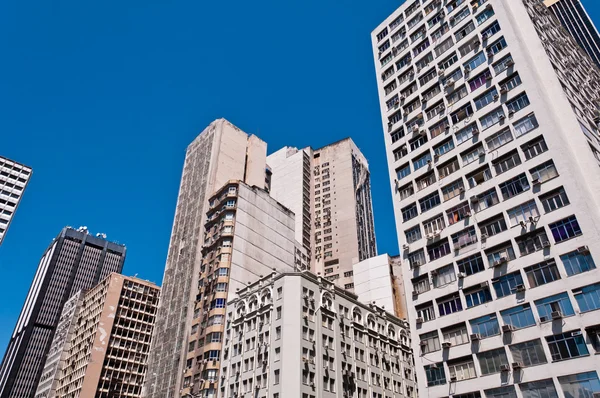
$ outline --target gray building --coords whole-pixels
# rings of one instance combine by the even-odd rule
[[[1,245],[16,211],[32,173],[32,169],[9,159],[0,156],[0,245]]]
[[[563,26],[576,41],[583,50],[590,56],[597,66],[600,66],[600,35],[597,29],[580,0],[544,0],[544,3],[558,19]]]
[[[407,322],[399,319],[379,307],[360,303],[355,295],[312,273],[305,271],[269,275],[237,292],[237,297],[229,301],[221,362],[221,376],[204,380],[218,386],[220,398],[253,397],[298,398],[331,398],[336,397],[381,398],[417,397],[411,340]]]
[[[85,226],[76,230],[66,226],[47,248],[41,259],[13,333],[0,368],[0,398],[33,398],[35,393],[64,305],[71,296],[81,290],[90,288],[113,272],[121,272],[125,258],[126,250],[125,246],[106,240],[103,234],[91,236]]]
[[[407,1],[371,33],[399,244],[402,249],[405,286],[413,292],[407,296],[411,330],[421,352],[415,356],[420,395],[433,397],[591,397],[600,392],[598,365],[600,318],[600,271],[596,266],[600,253],[600,141],[597,102],[600,97],[600,71],[539,0]]]

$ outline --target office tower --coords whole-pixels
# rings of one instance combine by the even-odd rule
[[[35,398],[48,398],[56,396],[56,389],[58,381],[62,375],[65,368],[65,362],[68,356],[74,331],[78,327],[77,318],[84,294],[80,291],[72,296],[64,305],[46,360],[35,394]]]
[[[580,0],[544,0],[544,3],[558,19],[563,26],[585,52],[590,56],[597,66],[600,66],[600,36],[597,29],[590,17],[587,13]]]
[[[201,249],[204,238],[204,225],[209,207],[208,198],[231,179],[243,181],[252,186],[264,187],[268,174],[266,170],[266,144],[255,136],[248,135],[224,119],[220,119],[213,122],[188,146],[181,181],[161,293],[161,297],[149,363],[149,368],[145,392],[145,397],[162,398],[172,398],[178,395],[181,385],[181,376],[184,369],[187,350],[184,344],[191,326],[202,254]]]
[[[284,398],[330,397],[417,397],[410,333],[406,322],[376,306],[360,304],[356,296],[309,272],[305,271],[268,275],[251,285],[237,292],[237,297],[227,304],[227,314],[231,317],[225,332],[225,346],[222,357],[221,378],[215,372],[207,374],[205,382],[218,385],[220,398],[233,398],[243,396]]]
[[[274,272],[278,273],[294,271],[294,255],[296,247],[293,213],[275,200],[264,190],[255,186],[251,187],[241,182],[232,180],[226,184],[210,198],[204,231],[200,271],[194,283],[195,300],[192,304],[193,319],[185,341],[186,353],[183,359],[184,364],[182,389],[179,393],[181,397],[195,396],[215,397],[218,390],[214,383],[209,382],[210,376],[218,373],[223,343],[223,330],[228,321],[226,310],[227,301],[233,297],[236,291],[243,289],[250,283]]]
[[[0,369],[0,398],[30,398],[34,396],[56,328],[59,322],[63,306],[72,295],[80,290],[92,287],[112,272],[121,272],[126,252],[125,246],[108,241],[103,233],[94,237],[90,235],[86,227],[81,227],[76,230],[70,227],[65,227],[49,246],[43,254],[2,362]]]
[[[372,37],[387,154],[399,242],[403,249],[405,285],[414,291],[408,298],[410,325],[415,340],[420,340],[420,355],[416,356],[420,395],[446,397],[586,396],[600,392],[597,360],[600,272],[595,264],[599,257],[600,198],[598,116],[595,102],[600,98],[599,73],[588,56],[583,55],[539,0],[410,1],[400,7],[373,32]]]
[[[57,367],[53,366],[50,356],[45,368],[51,377],[53,393],[40,384],[37,395],[41,397],[81,398],[88,397],[104,398],[121,397],[141,397],[142,386],[146,371],[146,366],[152,332],[159,300],[160,288],[150,282],[113,273],[96,286],[81,294],[81,299],[74,303],[78,305],[75,321],[76,326],[61,346],[57,344],[58,353],[64,358]]]
[[[298,215],[303,214],[296,219],[297,236],[311,255],[311,270],[322,274],[329,280],[346,289],[353,290],[352,265],[376,255],[376,249],[369,172],[367,160],[351,139],[347,138],[315,150],[308,148],[302,150],[286,147],[268,157],[267,161],[272,170],[271,183],[271,195]],[[312,208],[313,217],[307,214],[309,204]],[[313,237],[307,236],[313,232]]]
[[[0,245],[1,245],[10,224],[19,204],[21,198],[31,176],[32,169],[28,167],[8,159],[0,156]]]
[[[386,310],[401,319],[407,319],[408,315],[407,304],[405,294],[404,282],[402,274],[402,262],[400,256],[391,256],[384,254],[361,261],[353,266],[354,288],[354,292],[358,297],[359,301],[366,303],[372,303]]]

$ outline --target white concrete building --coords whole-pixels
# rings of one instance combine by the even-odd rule
[[[362,303],[372,303],[392,313],[401,319],[407,319],[408,315],[402,269],[401,258],[398,256],[390,257],[387,253],[361,261],[353,266],[354,276],[354,292]]]
[[[0,245],[1,245],[7,232],[9,226],[13,218],[32,173],[32,169],[9,159],[0,156]]]
[[[356,296],[309,272],[305,271],[270,275],[237,292],[237,297],[228,303],[224,345],[221,363],[221,377],[215,380],[221,398],[251,397],[266,398],[331,398],[338,397],[383,398],[416,397],[412,354],[407,323],[377,307],[360,304]]]
[[[589,397],[600,392],[598,375],[600,344],[600,272],[595,263],[600,259],[600,147],[596,101],[600,100],[600,74],[590,59],[563,30],[540,0],[409,0],[394,12],[372,33],[372,39],[399,244],[403,249],[405,283],[415,292],[409,297],[411,331],[422,347],[415,363],[422,397]]]

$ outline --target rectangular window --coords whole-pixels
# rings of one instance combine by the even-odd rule
[[[493,126],[498,123],[505,118],[504,109],[500,107],[496,109],[485,115],[479,119],[483,131]]]
[[[471,21],[465,25],[457,30],[455,34],[456,41],[458,42],[465,38],[470,33],[475,30],[475,24]]]
[[[480,286],[464,290],[464,292],[467,308],[469,308],[483,304],[492,301],[491,294],[489,288],[485,282]]]
[[[600,309],[600,284],[595,284],[572,290],[581,312],[587,312],[596,310]]]
[[[459,325],[446,328],[442,330],[443,337],[444,341],[450,342],[452,346],[455,346],[465,344],[469,342],[468,332],[465,323]]]
[[[504,200],[507,200],[525,191],[531,189],[525,173],[519,175],[500,184],[499,186]]]
[[[421,213],[423,213],[441,204],[441,200],[440,199],[439,194],[437,191],[433,193],[424,197],[424,198],[420,199],[419,202]]]
[[[524,92],[509,101],[508,100],[505,104],[506,106],[509,111],[509,115],[510,115],[517,112],[526,107],[530,104],[528,97],[525,92]]]
[[[513,125],[515,131],[515,135],[517,138],[537,128],[539,125],[535,116],[532,112],[531,114],[517,121]]]
[[[453,53],[442,61],[438,63],[438,69],[444,71],[448,69],[458,61],[458,56],[454,51]]]
[[[408,163],[396,170],[396,172],[398,180],[400,180],[406,177],[411,174],[410,166]]]
[[[421,168],[426,166],[431,163],[432,159],[431,154],[430,152],[426,152],[426,153],[413,160],[413,167],[415,171],[419,170]]]
[[[413,268],[418,267],[425,264],[425,255],[423,249],[421,249],[409,254],[408,255],[409,263],[412,269]]]
[[[500,334],[500,329],[498,321],[496,315],[492,314],[471,320],[470,322],[472,331],[474,334],[478,334],[480,338],[485,338],[498,335]]]
[[[485,155],[485,149],[484,149],[482,144],[477,144],[461,154],[462,159],[463,163],[463,167],[474,162],[479,160],[481,157]]]
[[[483,86],[485,86],[488,81],[492,78],[490,71],[486,68],[487,69],[473,78],[473,79],[469,80],[469,87],[471,91],[472,92]]]
[[[415,307],[417,314],[417,318],[419,318],[425,322],[430,321],[435,319],[435,315],[433,307],[431,303],[428,303],[423,305]]]
[[[452,225],[465,219],[471,216],[470,208],[468,202],[466,201],[445,211],[447,215],[449,225]]]
[[[514,141],[511,133],[510,128],[505,128],[486,139],[486,144],[490,152],[495,150],[509,142]]]
[[[409,144],[412,152],[416,150],[423,145],[428,141],[427,135],[419,135],[418,137],[409,141]]]
[[[511,209],[507,211],[509,218],[511,226],[516,226],[520,224],[522,225],[532,221],[534,222],[539,218],[539,213],[536,205],[535,200],[531,200]]]
[[[595,269],[596,267],[592,257],[590,253],[584,247],[584,250],[578,251],[573,252],[562,255],[560,258],[566,270],[568,276],[572,276]]]
[[[442,215],[440,215],[428,220],[423,223],[425,234],[439,234],[439,232],[445,228],[445,223]]]
[[[467,276],[480,272],[485,270],[485,265],[480,253],[474,255],[467,257],[461,260],[457,261],[457,265],[460,272],[465,274]]]
[[[549,260],[525,268],[524,270],[527,276],[528,281],[531,288],[537,287],[560,279],[560,275],[558,269],[554,260]]]
[[[561,187],[548,193],[540,196],[540,199],[544,208],[545,213],[548,213],[558,209],[566,206],[570,204],[569,200],[563,187]]]
[[[475,17],[478,25],[480,25],[487,21],[490,18],[495,15],[493,8],[489,7]]]
[[[440,56],[453,46],[454,44],[452,37],[449,37],[449,38],[443,41],[442,43],[435,47],[434,51],[436,55],[436,56]]]
[[[412,203],[412,204],[406,207],[401,210],[404,222],[408,221],[413,218],[417,216],[418,214],[416,203]]]
[[[460,167],[457,159],[455,158],[447,162],[442,165],[438,166],[438,170],[439,176],[440,179],[444,178],[457,171]]]
[[[451,114],[451,119],[454,124],[457,124],[466,119],[470,117],[473,113],[473,109],[471,103],[468,103],[461,108]]]
[[[407,243],[412,243],[417,241],[422,238],[420,226],[418,225],[414,227],[406,231],[405,230],[405,235]]]
[[[429,276],[426,274],[424,275],[419,277],[412,280],[414,292],[418,294],[420,294],[430,290]]]
[[[571,331],[573,332],[568,332],[546,337],[547,342],[551,353],[552,361],[559,361],[589,355],[589,353],[583,336],[581,331]]]
[[[493,350],[484,352],[477,354],[477,357],[479,361],[482,375],[487,375],[501,372],[502,365],[508,365],[508,361],[504,347]]]
[[[447,296],[439,299],[437,302],[440,317],[461,311],[463,310],[462,305],[459,294],[452,294],[454,295]]]
[[[455,181],[443,187],[442,188],[442,192],[444,201],[446,201],[458,196],[463,192],[464,192],[464,184],[462,178],[460,179]]]
[[[498,100],[499,96],[497,91],[495,87],[494,87],[483,94],[475,98],[474,101],[477,110],[479,110],[492,103]]]
[[[437,364],[427,365],[424,367],[426,374],[428,387],[446,384],[446,380],[445,375],[443,363],[442,362]]]
[[[422,354],[425,354],[437,351],[441,349],[438,332],[437,330],[432,332],[420,335],[420,345],[422,350]]]
[[[516,329],[520,329],[536,325],[533,313],[529,304],[528,303],[522,305],[505,310],[501,311],[501,315],[503,322],[507,325],[512,325]]]
[[[472,358],[470,356],[466,358],[462,358],[450,361],[447,362],[449,369],[449,373],[451,377],[458,381],[471,379],[477,377],[475,370],[475,366]]]
[[[549,226],[555,241],[557,243],[570,239],[577,236],[582,235],[581,229],[575,216],[571,216],[567,218],[548,225]]]
[[[472,198],[472,202],[473,208],[476,212],[479,212],[489,208],[499,203],[499,199],[495,188],[491,188],[493,189],[488,190]]]
[[[492,58],[493,56],[501,51],[508,46],[507,45],[507,44],[504,38],[505,37],[502,37],[487,47],[487,52],[488,58]]]
[[[420,191],[433,185],[436,181],[435,177],[435,173],[433,171],[423,174],[423,175],[415,180],[416,186],[417,184],[417,189]]]
[[[433,245],[427,245],[427,249],[430,261],[434,261],[444,256],[451,254],[450,245],[446,237],[442,242],[439,242]]]
[[[514,61],[511,55],[510,54],[505,56],[495,63],[493,64],[493,68],[496,75],[500,74],[506,70],[510,67],[514,65]]]
[[[433,125],[429,128],[430,135],[432,139],[446,132],[448,128],[449,124],[448,119],[444,116],[443,120]],[[436,147],[434,147],[434,153],[438,153],[435,150]],[[438,155],[440,155],[439,152]]]
[[[566,316],[571,316],[575,314],[567,293],[565,292],[535,301],[535,303],[541,322],[546,322],[552,320],[554,315],[558,315],[559,317]]]
[[[454,250],[459,250],[463,248],[475,244],[478,240],[474,225],[452,235],[451,234],[452,243],[453,241]]]
[[[533,340],[509,346],[514,361],[521,363],[525,367],[548,363],[547,361],[541,341],[538,339]]]
[[[435,288],[439,288],[448,285],[456,280],[456,276],[454,267],[451,263],[450,265],[442,267],[436,270],[432,271],[432,275],[433,283]]]
[[[492,162],[494,168],[497,176],[510,170],[515,167],[521,164],[521,160],[517,150],[516,149],[500,157]]]
[[[566,398],[585,398],[592,397],[594,393],[600,393],[600,382],[596,370],[588,372],[559,377],[558,380],[564,393]]]
[[[412,183],[410,183],[404,186],[403,186],[398,189],[400,196],[400,200],[403,200],[413,195],[414,193],[414,188]]]
[[[552,160],[550,160],[530,170],[532,176],[532,180],[534,183],[542,183],[558,176],[558,173],[554,164]]]
[[[435,156],[439,157],[447,153],[453,149],[454,149],[454,143],[451,137],[450,138],[444,141],[433,148]]]
[[[458,146],[459,145],[472,139],[474,135],[474,134],[478,132],[478,129],[476,123],[473,123],[460,130],[455,133],[455,134]]]
[[[446,96],[447,101],[449,106],[450,106],[456,103],[468,95],[468,91],[466,87],[466,85],[461,85]]]
[[[484,236],[486,237],[490,237],[498,234],[506,230],[507,226],[503,215],[501,214],[494,217],[479,223],[480,232],[483,240]]]
[[[496,294],[497,298],[501,298],[513,294],[517,293],[518,285],[521,289],[523,286],[523,281],[520,271],[515,272],[511,273],[492,280],[494,289]]]
[[[518,74],[514,74],[503,81],[499,84],[501,88],[501,93],[506,93],[521,85],[522,83],[520,76]]]
[[[463,65],[464,68],[468,70],[473,70],[475,69],[486,62],[486,58],[483,52],[482,51],[465,63]]]
[[[512,386],[501,387],[492,389],[484,390],[486,398],[517,398],[515,387],[511,385]]]

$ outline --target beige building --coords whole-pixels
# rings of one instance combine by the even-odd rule
[[[271,273],[290,272],[294,270],[296,244],[294,230],[294,214],[289,210],[269,196],[268,192],[258,187],[251,187],[239,181],[229,181],[208,199],[209,207],[206,218],[202,248],[202,257],[199,274],[194,280],[195,299],[192,308],[192,323],[187,331],[185,363],[182,388],[179,392],[180,397],[194,396],[213,397],[217,394],[215,384],[219,371],[223,340],[223,330],[226,323],[226,308],[228,299],[234,296],[235,292]]]
[[[65,360],[55,371],[58,381],[45,397],[70,398],[85,398],[140,397],[146,370],[146,366],[152,332],[158,305],[160,289],[155,284],[142,280],[113,273],[93,288],[86,292],[81,300],[75,322],[75,329],[64,343],[61,356]],[[53,357],[49,357],[45,369],[49,369],[54,361]],[[38,388],[38,394],[44,387],[41,383]]]
[[[7,232],[9,226],[13,218],[32,173],[32,169],[26,166],[1,156],[0,157],[0,246]]]
[[[271,182],[271,195],[301,217],[296,217],[296,236],[308,251],[310,258],[310,269],[349,291],[353,289],[352,266],[358,262],[376,255],[376,248],[368,163],[365,157],[351,139],[347,138],[318,149],[306,148],[301,150],[286,147],[268,156],[267,161],[272,171]]]

